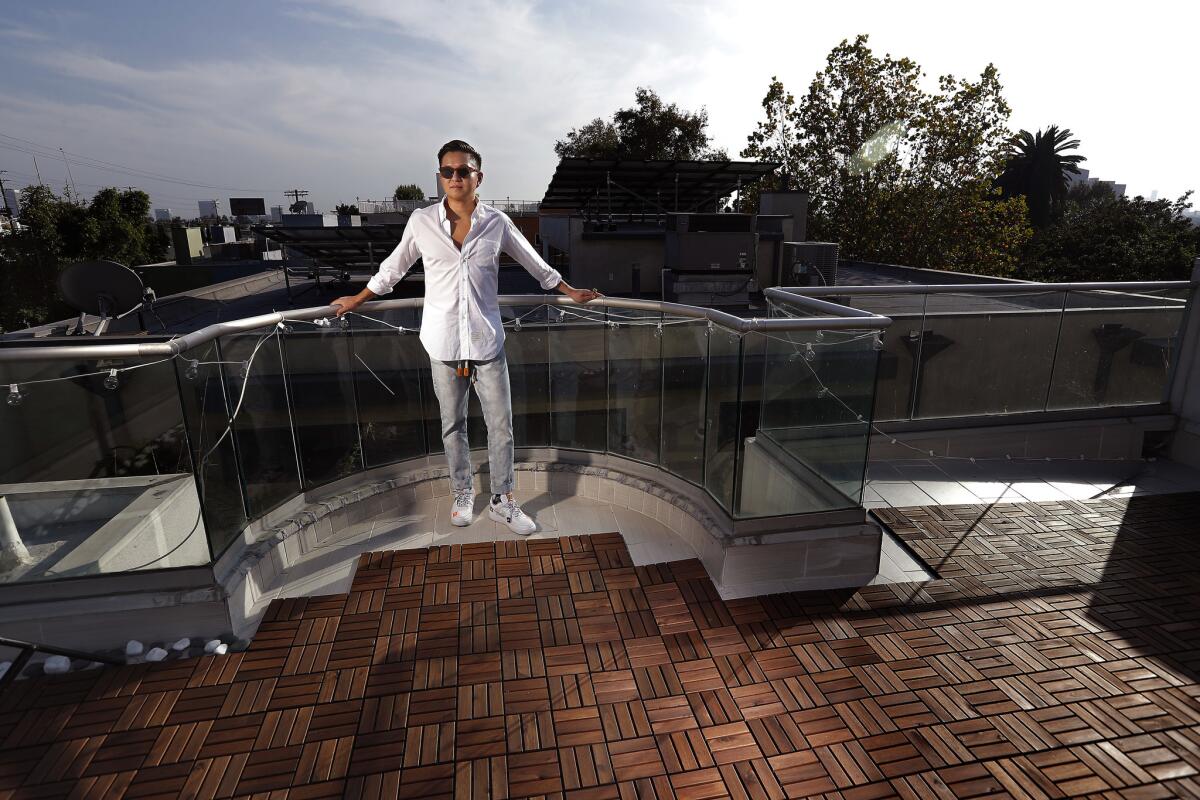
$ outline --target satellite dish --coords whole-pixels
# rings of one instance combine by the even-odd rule
[[[83,314],[91,314],[102,318],[94,334],[99,336],[107,327],[111,319],[119,318],[142,306],[144,295],[144,287],[141,279],[132,269],[112,261],[91,261],[71,264],[59,276],[60,291],[66,302],[81,314],[79,332],[83,331]]]

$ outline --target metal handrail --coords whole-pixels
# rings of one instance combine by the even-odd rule
[[[114,358],[170,358],[225,335],[244,332],[276,325],[287,320],[311,320],[334,315],[335,307],[330,305],[278,312],[218,323],[164,342],[104,345],[50,344],[34,347],[0,348],[0,362]],[[789,296],[789,301],[839,316],[792,318],[743,318],[713,309],[659,301],[603,297],[589,302],[589,306],[656,312],[694,319],[704,319],[740,333],[830,330],[883,330],[891,324],[891,318],[819,300],[796,301]],[[498,298],[500,306],[577,305],[567,297],[544,295],[505,295]],[[365,311],[372,312],[423,307],[423,297],[369,302],[360,307]]]
[[[1134,291],[1186,289],[1194,285],[1189,281],[1144,281],[1138,282],[1011,283],[951,284],[892,284],[865,286],[787,287],[765,290],[769,296],[772,292],[786,293],[790,302],[792,296],[800,295],[809,297],[832,296],[906,294],[1001,293],[1014,294],[1046,291]]]

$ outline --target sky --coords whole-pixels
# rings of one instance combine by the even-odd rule
[[[569,130],[633,104],[634,88],[644,85],[687,110],[707,109],[712,144],[736,155],[762,116],[761,102],[773,75],[799,98],[836,44],[865,32],[875,53],[909,57],[922,66],[930,89],[943,74],[974,78],[991,62],[998,68],[1014,129],[1071,128],[1093,176],[1128,184],[1128,193],[1172,197],[1200,187],[1200,149],[1193,144],[1200,120],[1194,35],[1200,28],[1200,3],[1082,4],[1011,0],[1005,3],[873,2],[811,4],[751,2],[646,2],[363,0],[292,0],[288,2],[135,3],[116,0],[106,3],[6,3],[0,18],[0,168],[19,186],[34,182],[33,149],[43,181],[61,189],[69,169],[81,196],[103,186],[137,186],[148,191],[155,206],[194,216],[198,199],[262,196],[268,205],[285,204],[284,190],[301,187],[322,210],[358,198],[386,199],[398,183],[417,183],[433,193],[437,148],[451,137],[468,140],[484,155],[484,199],[540,200],[558,161],[552,148]]]

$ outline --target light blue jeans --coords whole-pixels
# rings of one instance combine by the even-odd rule
[[[469,389],[473,384],[480,402],[488,437],[489,469],[492,495],[512,492],[514,485],[514,445],[512,429],[511,390],[505,353],[502,349],[498,356],[486,362],[471,362],[472,377],[464,378],[456,376],[457,363],[431,359],[432,380],[435,394],[439,402],[443,443],[450,471],[451,488],[456,490],[470,488],[472,471],[467,428],[468,400]]]

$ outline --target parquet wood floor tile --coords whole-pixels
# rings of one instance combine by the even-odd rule
[[[1200,541],[1200,495],[1169,495],[1132,499],[879,510],[879,518],[938,575],[928,582],[722,601],[697,560],[635,567],[619,534],[363,554],[347,594],[275,601],[246,653],[22,680],[0,698],[0,797],[245,797],[294,800],[348,797],[567,798],[578,800],[681,798],[1192,797],[1200,795]]]

